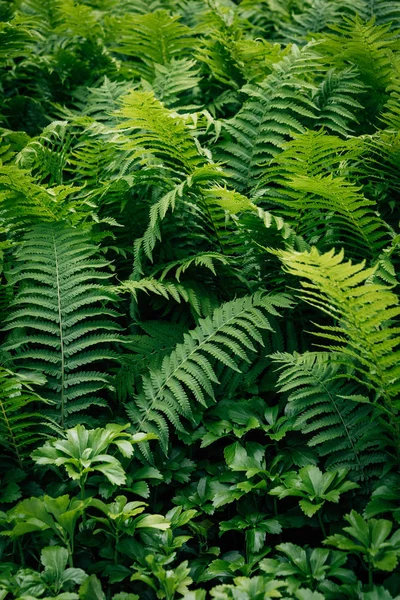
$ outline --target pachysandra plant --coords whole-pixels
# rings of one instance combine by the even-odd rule
[[[400,52],[399,48],[400,8],[386,0],[0,0],[0,492],[0,600],[266,600],[398,600],[399,588],[400,329],[399,324]]]

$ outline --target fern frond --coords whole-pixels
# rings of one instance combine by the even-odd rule
[[[160,275],[160,279],[162,282],[171,271],[174,271],[174,277],[179,282],[182,274],[192,267],[203,267],[211,271],[216,276],[216,264],[228,265],[229,261],[228,257],[222,254],[214,252],[208,252],[206,253],[201,253],[179,260],[171,262],[165,265],[161,265],[154,271],[157,272],[162,271]]]
[[[350,69],[344,69],[338,73],[334,69],[330,69],[327,73],[320,85],[314,100],[319,109],[318,122],[320,124],[330,132],[345,136],[349,136],[352,132],[352,125],[357,122],[357,111],[362,110],[363,106],[356,98],[364,96],[367,92],[367,88],[359,79],[357,71]]]
[[[212,316],[201,320],[195,329],[185,334],[183,342],[177,345],[173,352],[164,358],[159,369],[150,371],[143,379],[143,390],[133,403],[128,404],[127,411],[134,423],[148,431],[158,431],[162,448],[166,453],[168,445],[168,421],[178,430],[182,430],[181,418],[192,418],[192,398],[201,405],[207,406],[208,401],[214,397],[213,386],[218,383],[215,373],[214,364],[221,363],[230,370],[239,371],[237,360],[248,360],[248,352],[255,352],[255,345],[263,343],[260,331],[271,328],[267,315],[278,315],[278,309],[291,306],[288,296],[268,296],[258,293],[253,296],[244,297],[224,304],[215,310]]]
[[[318,227],[332,228],[335,232],[334,238],[335,242],[362,253],[366,251],[372,256],[377,255],[389,240],[389,233],[385,222],[374,213],[375,202],[367,199],[360,192],[360,188],[342,178],[329,176],[323,177],[316,177],[298,176],[286,181],[287,193],[291,200],[280,199],[281,203],[288,208],[288,213],[293,218],[299,218],[299,233],[309,239],[318,234]],[[307,214],[307,218],[302,219],[303,211]]]
[[[105,284],[111,275],[102,268],[109,266],[106,260],[96,258],[97,249],[89,240],[86,232],[70,228],[61,223],[38,225],[27,234],[15,254],[15,266],[10,275],[12,283],[18,288],[3,330],[12,332],[4,347],[11,352],[14,364],[29,364],[30,368],[45,373],[48,379],[48,397],[56,403],[57,417],[64,426],[68,420],[68,415],[77,410],[76,405],[93,405],[106,406],[105,402],[97,393],[109,384],[109,378],[95,367],[103,361],[116,360],[117,356],[110,347],[111,343],[119,340],[118,332],[120,328],[113,319],[117,316],[116,311],[107,307],[107,303],[115,303],[117,297]]]
[[[161,102],[157,100],[151,92],[132,91],[127,95],[123,97],[121,109],[116,112],[116,116],[121,118],[120,128],[132,130],[135,134],[132,143],[134,148],[143,148],[142,152],[150,152],[178,170],[177,166],[187,173],[193,172],[195,168],[201,166],[205,162],[199,151],[193,138],[185,126],[185,122],[180,116],[164,107]]]
[[[153,294],[163,297],[167,300],[172,299],[178,303],[185,302],[189,304],[197,316],[205,313],[202,307],[202,299],[195,287],[186,282],[185,284],[163,280],[163,281],[152,278],[137,280],[128,280],[124,282],[114,290],[118,293],[124,293],[129,292],[136,304],[138,300],[138,293],[141,291],[148,295]]]
[[[46,401],[32,391],[29,386],[30,381],[29,377],[19,375],[0,367],[0,446],[4,452],[18,462],[21,467],[23,460],[29,453],[34,445],[43,438],[46,423],[46,419],[41,412]]]
[[[170,108],[176,108],[181,112],[187,108],[192,108],[191,104],[194,100],[193,93],[198,86],[201,79],[196,61],[186,58],[175,58],[165,65],[154,65],[155,76],[151,83],[143,82],[142,84],[145,91],[153,91],[156,98],[160,100],[166,106]],[[192,94],[188,95],[189,91]],[[187,103],[190,106],[186,107]]]
[[[320,243],[328,246],[339,243],[359,255],[364,256],[366,250],[372,258],[378,256],[391,237],[390,229],[374,210],[376,203],[363,195],[359,187],[345,178],[359,175],[357,163],[363,151],[363,142],[355,137],[345,141],[337,137],[328,135],[322,131],[316,132],[308,131],[287,144],[284,150],[274,161],[262,180],[264,197],[272,202],[274,206],[285,207],[278,212],[310,243]]]
[[[291,53],[275,65],[272,73],[259,85],[246,85],[243,90],[249,98],[235,117],[225,122],[223,129],[229,136],[221,145],[221,158],[228,163],[224,171],[232,178],[237,191],[245,191],[254,187],[271,159],[279,153],[285,142],[304,130],[300,117],[315,118],[318,110],[311,98],[311,92],[314,88],[305,74],[313,71],[318,72],[321,68],[316,54],[308,47],[302,50],[293,48]]]
[[[384,25],[376,26],[374,18],[365,24],[358,16],[353,19],[346,19],[344,24],[330,26],[337,33],[325,34],[318,47],[318,51],[323,55],[325,60],[340,68],[346,68],[349,64],[354,66],[358,71],[360,80],[373,91],[371,95],[365,97],[365,103],[369,113],[369,123],[382,107],[387,98],[386,88],[392,83],[394,72],[394,61],[393,52],[396,42],[396,38],[390,31],[390,25]]]
[[[341,369],[335,362],[335,356],[327,353],[308,352],[304,354],[274,353],[271,359],[280,365],[278,387],[281,393],[289,393],[286,414],[295,417],[295,427],[308,437],[308,445],[316,448],[319,454],[325,462],[325,469],[348,468],[355,479],[364,479],[369,476],[380,473],[387,456],[384,451],[386,440],[381,427],[374,417],[373,405],[367,402],[357,401],[359,388],[354,384],[348,383],[340,377]]]
[[[191,29],[181,23],[179,16],[171,16],[166,10],[156,10],[155,12],[142,15],[126,15],[114,28],[116,40],[113,50],[135,59],[133,66],[134,71],[149,82],[154,81],[155,71],[155,65],[161,65],[165,66],[173,59],[191,55],[195,45],[195,40]]]
[[[302,279],[301,298],[333,318],[338,325],[333,326],[321,325],[318,336],[330,341],[329,349],[338,353],[340,360],[354,369],[348,376],[358,381],[376,394],[376,404],[388,418],[396,445],[400,440],[397,418],[395,415],[399,407],[397,398],[400,388],[399,347],[400,343],[399,328],[396,324],[396,319],[400,314],[399,301],[396,295],[386,286],[369,282],[369,278],[373,275],[375,268],[365,268],[365,262],[356,264],[349,262],[343,262],[344,255],[343,251],[335,254],[334,250],[321,255],[315,247],[309,252],[277,251],[276,253],[283,262],[284,270]]]

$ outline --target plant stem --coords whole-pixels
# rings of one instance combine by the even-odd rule
[[[318,511],[317,513],[319,524],[321,528],[322,533],[324,538],[328,537],[327,536],[326,530],[323,521],[321,511]]]

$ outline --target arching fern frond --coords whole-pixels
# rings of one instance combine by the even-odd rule
[[[366,251],[373,257],[377,256],[390,239],[390,230],[374,210],[376,203],[363,195],[360,188],[346,178],[354,178],[359,175],[357,162],[363,151],[363,142],[355,137],[345,140],[321,132],[307,131],[286,145],[283,151],[274,161],[262,180],[263,197],[292,225],[294,229],[310,243],[316,243],[330,247],[339,243],[349,248],[358,255],[364,256]]]
[[[351,368],[348,375],[375,394],[375,404],[387,417],[395,445],[399,448],[400,439],[398,420],[396,414],[399,408],[398,395],[400,388],[399,347],[400,343],[399,328],[396,324],[396,319],[400,314],[399,299],[387,286],[369,282],[370,277],[374,274],[375,268],[365,268],[365,262],[353,264],[349,261],[345,263],[343,250],[336,254],[334,250],[321,255],[315,247],[309,252],[278,251],[276,253],[282,261],[284,270],[302,279],[301,298],[333,318],[336,324],[332,326],[321,325],[316,335],[330,342],[329,350],[339,353],[336,360]]]
[[[179,281],[182,274],[192,267],[203,267],[211,271],[216,276],[216,264],[229,265],[229,258],[222,254],[214,252],[208,252],[206,253],[201,253],[179,260],[171,262],[165,265],[160,265],[156,270],[156,272],[161,271],[160,280],[163,281],[168,274],[174,271],[174,275],[177,281]]]
[[[195,45],[195,40],[191,29],[181,23],[179,16],[171,16],[166,10],[156,10],[155,12],[142,15],[125,15],[113,29],[116,39],[114,50],[136,60],[129,67],[150,83],[154,78],[155,74],[155,65],[166,65],[173,59],[191,55]]]
[[[205,161],[204,157],[200,155],[199,149],[181,117],[164,107],[162,103],[150,92],[132,91],[121,99],[122,107],[115,113],[121,120],[120,128],[133,130],[134,134],[131,147],[141,148],[143,154],[149,153],[161,159],[175,170],[181,169],[187,173],[191,173],[197,167],[201,166]]]
[[[11,281],[17,288],[4,329],[12,332],[4,347],[12,354],[13,362],[44,373],[48,379],[46,395],[55,402],[54,416],[64,425],[71,422],[70,414],[83,410],[92,405],[107,406],[106,401],[97,393],[110,385],[108,374],[100,370],[102,361],[117,360],[117,355],[109,345],[119,340],[118,333],[120,328],[113,318],[117,317],[117,312],[106,305],[111,302],[115,303],[119,297],[102,283],[110,279],[110,274],[102,269],[110,264],[105,260],[96,258],[97,248],[89,240],[86,231],[70,228],[61,223],[38,225],[27,234],[15,254],[15,266],[10,274]]]
[[[325,60],[340,68],[347,68],[350,64],[357,68],[361,81],[373,91],[365,100],[370,114],[368,115],[370,122],[382,107],[387,98],[386,88],[392,83],[394,73],[393,64],[393,49],[396,43],[396,38],[390,31],[390,25],[376,26],[374,18],[365,24],[358,16],[353,19],[346,19],[344,24],[330,26],[336,33],[324,34],[318,47],[318,51],[323,55]]]
[[[329,228],[335,233],[331,233],[335,245],[340,244],[363,256],[366,250],[371,256],[377,255],[389,240],[389,233],[385,222],[374,213],[373,209],[375,202],[365,198],[358,187],[342,178],[329,176],[312,177],[302,176],[294,177],[286,182],[286,193],[290,200],[280,199],[281,203],[288,208],[286,218],[296,219],[298,226],[297,231],[308,240],[312,240],[320,231],[324,233]],[[331,243],[328,237],[326,243]]]
[[[221,159],[227,162],[226,172],[232,179],[237,190],[242,191],[250,190],[256,185],[259,178],[272,158],[279,153],[285,143],[295,135],[304,131],[304,127],[301,122],[301,117],[315,118],[318,110],[311,98],[311,91],[316,90],[308,78],[308,73],[320,71],[321,66],[315,53],[310,47],[300,50],[294,47],[289,55],[275,65],[272,73],[259,85],[247,85],[242,90],[249,98],[235,117],[225,122],[223,128],[228,135],[221,145]]]
[[[304,354],[274,353],[271,359],[280,365],[278,387],[281,393],[289,393],[286,413],[295,418],[295,427],[308,437],[308,445],[315,448],[324,461],[326,469],[346,468],[351,470],[352,476],[359,480],[381,472],[383,464],[388,457],[383,450],[387,442],[382,429],[374,418],[373,404],[362,402],[357,386],[339,377],[343,373],[331,354],[320,352],[308,352]]]
[[[34,445],[43,438],[46,419],[42,413],[44,401],[29,388],[29,377],[20,376],[0,366],[0,442],[1,452],[17,461],[21,467],[23,460],[29,453]]]
[[[353,69],[345,69],[338,72],[333,69],[330,69],[319,86],[319,88],[314,100],[319,110],[318,123],[330,132],[348,137],[352,132],[352,127],[357,121],[357,111],[362,110],[364,106],[356,99],[366,94],[367,88],[360,80],[357,71]]]
[[[158,433],[163,450],[167,453],[169,432],[168,423],[172,424],[176,429],[182,431],[181,418],[192,419],[192,400],[205,407],[214,396],[213,386],[218,383],[213,363],[221,363],[230,370],[238,371],[237,360],[248,360],[248,353],[254,352],[257,345],[262,344],[262,339],[260,331],[271,328],[267,315],[278,315],[278,308],[287,308],[291,304],[287,295],[269,296],[259,293],[253,296],[247,296],[224,304],[215,310],[212,316],[201,320],[195,329],[185,334],[183,342],[177,345],[173,352],[163,359],[161,368],[151,370],[143,379],[143,390],[135,400],[127,405],[127,411],[133,423],[146,431]]]
[[[143,292],[148,295],[152,294],[163,297],[167,300],[172,299],[178,303],[185,302],[189,304],[196,315],[204,314],[202,307],[202,299],[198,289],[189,283],[182,284],[182,283],[167,281],[161,281],[154,278],[147,278],[136,281],[134,280],[128,280],[124,282],[119,286],[114,289],[119,293],[130,293],[135,303],[137,302],[139,292]]]

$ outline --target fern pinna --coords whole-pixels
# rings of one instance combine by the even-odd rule
[[[346,382],[345,373],[335,362],[335,355],[323,352],[308,352],[304,354],[275,353],[272,358],[279,366],[280,373],[278,386],[281,393],[288,393],[288,402],[285,413],[295,418],[295,427],[308,437],[308,445],[317,449],[319,456],[325,460],[325,467],[331,469],[340,467],[350,469],[353,476],[359,480],[381,472],[382,464],[388,459],[385,450],[390,441],[383,435],[382,430],[374,416],[373,406],[366,399],[357,394],[357,385]]]
[[[398,394],[400,387],[400,370],[398,365],[400,338],[396,319],[400,314],[399,299],[387,286],[370,282],[377,267],[365,268],[365,263],[352,264],[351,261],[343,262],[344,255],[343,250],[336,254],[334,250],[321,255],[315,247],[308,252],[275,251],[282,261],[286,271],[301,278],[301,288],[300,296],[308,303],[334,319],[335,325],[321,325],[316,333],[319,338],[325,339],[329,349],[338,353],[336,361],[348,369],[347,377],[357,382],[372,394],[371,400],[376,410],[381,412],[388,421],[387,426],[396,453],[399,453],[400,435],[397,414],[399,409]]]
[[[261,332],[266,329],[272,329],[268,319],[268,314],[275,316],[280,314],[277,309],[291,307],[290,299],[284,295],[270,296],[257,292],[254,296],[247,296],[224,304],[215,310],[212,316],[201,320],[195,329],[184,335],[184,341],[178,344],[171,354],[164,358],[160,368],[153,370],[143,377],[142,390],[134,402],[128,404],[127,411],[132,422],[137,424],[139,429],[158,434],[164,451],[168,449],[168,421],[178,430],[182,430],[181,416],[190,420],[193,416],[192,407],[193,399],[205,408],[214,397],[213,386],[219,383],[215,373],[215,363],[221,363],[230,370],[239,371],[238,360],[249,361],[248,354],[255,352],[255,345],[263,345]]]
[[[114,319],[119,315],[109,304],[117,302],[117,297],[107,285],[110,277],[108,260],[97,256],[97,248],[90,240],[86,232],[68,227],[61,223],[38,225],[26,234],[16,253],[16,263],[10,274],[10,278],[17,291],[11,305],[12,309],[3,328],[11,333],[4,347],[11,354],[13,364],[25,366],[43,373],[48,377],[48,396],[55,404],[53,415],[64,427],[74,420],[73,414],[84,410],[93,405],[103,407],[107,404],[100,391],[111,384],[106,372],[95,367],[105,361],[115,360],[117,356],[111,345],[119,340],[120,327]]]

